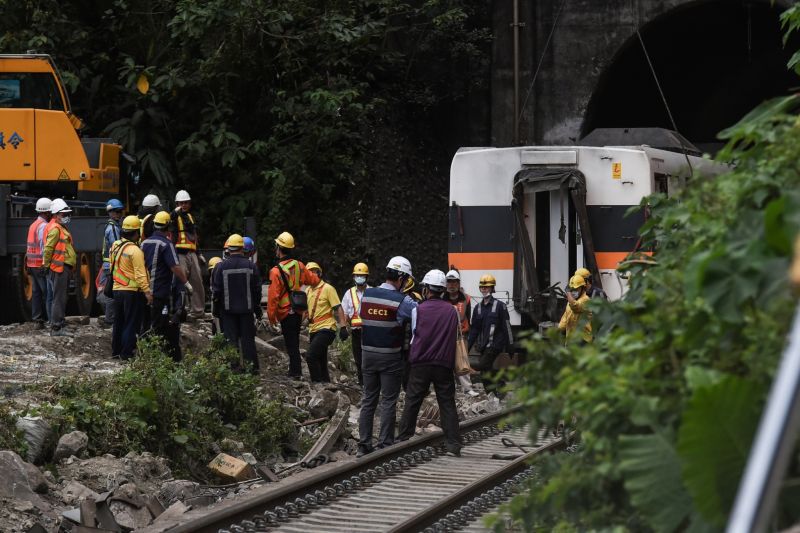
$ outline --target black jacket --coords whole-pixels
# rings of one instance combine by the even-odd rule
[[[484,299],[473,303],[473,307],[468,340],[469,350],[475,345],[480,352],[487,348],[493,348],[497,353],[508,352],[513,342],[509,313],[505,304],[492,296],[488,301]]]
[[[236,254],[229,257],[221,262],[214,268],[212,284],[215,301],[222,313],[237,314],[253,313],[260,304],[261,296],[261,284],[260,275],[256,266],[244,256]]]

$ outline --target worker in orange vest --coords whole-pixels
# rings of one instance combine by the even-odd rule
[[[37,200],[35,208],[38,216],[30,226],[27,235],[26,266],[32,282],[32,313],[31,317],[35,324],[35,329],[44,329],[44,324],[48,318],[47,311],[47,272],[42,268],[43,262],[43,252],[46,238],[45,229],[50,219],[51,199],[43,197]]]
[[[47,234],[43,254],[43,268],[49,269],[49,278],[53,293],[52,307],[50,313],[51,336],[72,336],[71,332],[67,331],[65,327],[65,314],[69,281],[76,264],[76,255],[71,234],[67,231],[66,226],[70,223],[72,211],[63,199],[54,199],[51,205],[52,218],[46,227]]]
[[[351,331],[351,343],[353,356],[357,371],[359,385],[363,385],[361,337],[361,333],[362,321],[359,315],[361,307],[361,301],[364,291],[369,287],[367,281],[369,274],[368,266],[364,263],[358,263],[354,266],[352,274],[355,285],[351,287],[343,296],[341,302],[342,309],[347,319],[350,323]]]
[[[308,310],[307,295],[300,290],[303,285],[316,286],[319,282],[319,277],[308,270],[304,264],[292,257],[295,246],[295,239],[289,232],[283,232],[275,240],[275,252],[279,263],[269,271],[270,283],[268,293],[268,318],[270,323],[274,328],[279,322],[289,358],[288,376],[294,379],[300,379],[302,375],[301,360],[299,349],[299,337],[303,313]]]

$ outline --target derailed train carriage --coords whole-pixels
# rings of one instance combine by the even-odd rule
[[[461,271],[462,286],[468,293],[477,294],[478,280],[483,273],[490,272],[497,278],[496,296],[508,305],[512,326],[534,327],[558,321],[565,304],[562,291],[575,269],[584,267],[592,271],[596,286],[600,285],[612,300],[621,298],[627,289],[627,279],[616,267],[640,246],[638,232],[646,217],[644,210],[627,213],[646,196],[660,192],[668,195],[685,186],[694,174],[712,175],[720,173],[725,167],[703,157],[698,149],[677,133],[659,128],[597,129],[575,146],[534,146],[503,148],[461,148],[454,157],[450,171],[449,262]]]

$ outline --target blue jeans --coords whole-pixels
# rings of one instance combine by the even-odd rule
[[[380,400],[380,413],[381,421],[378,439],[376,447],[381,448],[395,444],[396,404],[401,386],[403,363],[400,353],[394,354],[377,354],[363,349],[362,353],[363,393],[362,404],[359,420],[359,448],[367,453],[373,449],[372,443],[373,421],[375,412]]]
[[[32,284],[32,321],[45,322],[49,319],[48,300],[48,295],[52,301],[51,291],[48,291],[47,275],[42,273],[41,269],[37,268],[31,268],[29,272]]]

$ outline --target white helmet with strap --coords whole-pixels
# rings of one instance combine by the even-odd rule
[[[400,256],[395,256],[390,259],[386,267],[387,270],[394,270],[409,276],[413,276],[411,263],[404,257]]]
[[[62,212],[71,212],[71,209],[62,198],[58,198],[53,200],[51,204],[51,213],[56,214]]]

